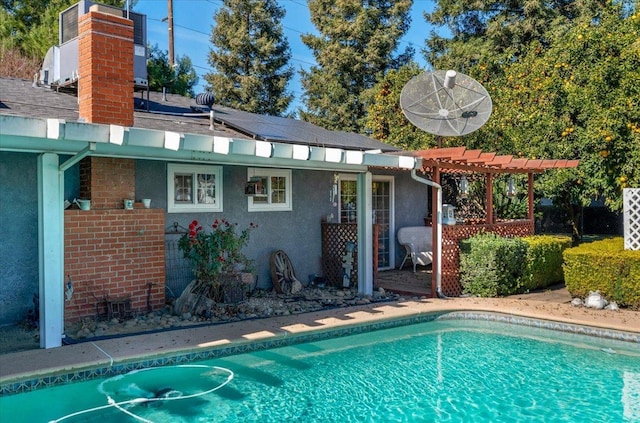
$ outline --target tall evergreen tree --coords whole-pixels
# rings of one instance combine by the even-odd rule
[[[211,35],[212,50],[209,55],[209,63],[215,71],[204,76],[208,84],[207,89],[214,93],[215,103],[254,113],[280,116],[284,114],[293,98],[285,89],[293,74],[293,69],[288,64],[291,56],[289,44],[284,36],[281,21],[286,11],[277,5],[276,0],[223,0],[223,6],[214,14],[215,26]]]
[[[468,72],[469,67],[482,63],[489,66],[496,65],[490,71],[499,71],[499,64],[516,60],[526,52],[531,42],[536,41],[544,47],[549,45],[549,29],[565,24],[580,16],[592,16],[606,4],[608,0],[584,0],[580,1],[566,0],[504,0],[484,2],[473,0],[439,0],[433,12],[424,14],[426,22],[439,27],[446,26],[451,33],[451,37],[440,35],[436,31],[432,31],[423,50],[424,58],[437,69],[455,69],[462,72]]]
[[[409,11],[413,0],[369,0],[364,2],[324,0],[309,0],[308,4],[312,22],[318,31],[318,35],[308,34],[302,35],[302,40],[312,51],[318,64],[307,71],[301,71],[301,81],[304,91],[303,99],[306,109],[299,111],[302,119],[329,129],[359,132],[363,129],[363,118],[366,114],[366,105],[362,96],[363,91],[372,87],[387,70],[398,67],[408,61],[413,53],[411,48],[394,57],[400,38],[407,32],[410,22]]]

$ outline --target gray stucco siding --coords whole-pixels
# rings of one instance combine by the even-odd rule
[[[270,255],[277,250],[282,250],[290,257],[298,279],[305,285],[310,274],[322,274],[322,245],[321,222],[328,214],[339,215],[329,196],[333,185],[334,171],[292,169],[292,211],[278,211],[249,212],[244,187],[247,180],[247,166],[223,165],[223,213],[165,213],[165,226],[168,230],[176,222],[185,229],[194,218],[206,227],[216,219],[223,217],[243,228],[252,223],[257,225],[245,250],[247,256],[255,261],[259,287],[267,289],[272,287],[270,272]],[[38,291],[38,243],[37,154],[1,152],[0,159],[0,228],[3,238],[0,246],[0,325],[16,323],[24,319],[33,307],[32,298]],[[395,238],[398,227],[422,225],[427,205],[427,193],[429,188],[412,180],[408,172],[373,170],[374,174],[395,176],[395,219],[394,240],[396,244],[396,265],[403,258],[403,252]],[[167,162],[158,160],[135,160],[136,202],[148,197],[152,200],[151,207],[167,210]],[[73,200],[79,194],[79,170],[76,164],[65,172],[64,199]],[[59,162],[64,162],[67,157],[62,155]]]
[[[294,267],[298,279],[306,285],[309,274],[321,273],[321,257],[322,253],[321,232],[321,221],[324,216],[335,211],[329,200],[329,194],[333,181],[333,172],[310,170],[292,170],[292,211],[273,211],[249,212],[244,187],[247,180],[247,166],[223,166],[223,212],[217,213],[206,212],[194,213],[166,213],[166,227],[170,228],[175,222],[186,229],[191,221],[196,220],[206,228],[216,219],[224,218],[239,225],[239,229],[247,227],[251,222],[258,226],[252,231],[249,243],[245,250],[246,255],[255,261],[259,287],[268,289],[272,286],[270,274],[270,256],[273,251],[282,250],[288,255]],[[167,208],[167,163],[154,161],[136,160],[136,199],[151,198],[153,207]]]
[[[16,323],[26,318],[28,310],[33,309],[32,296],[38,292],[38,238],[37,155],[31,154],[0,152],[0,231],[2,238],[0,245],[0,325]]]

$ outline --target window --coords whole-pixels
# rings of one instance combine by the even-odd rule
[[[261,180],[258,185],[262,187],[262,192],[258,194],[248,197],[248,211],[291,211],[292,207],[291,170],[249,168],[247,180],[254,181]]]
[[[339,184],[340,188],[339,199],[339,222],[344,223],[357,223],[357,181],[355,180],[353,175],[341,175]]]
[[[223,210],[222,205],[222,168],[218,166],[186,165],[168,164],[168,213],[185,212],[220,212]]]

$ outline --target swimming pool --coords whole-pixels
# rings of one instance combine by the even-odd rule
[[[235,376],[226,385],[206,395],[185,399],[128,405],[123,408],[137,417],[133,417],[114,406],[62,420],[66,422],[88,421],[113,422],[142,421],[165,422],[271,422],[294,421],[304,422],[419,421],[485,421],[500,422],[523,421],[566,422],[603,421],[640,422],[640,344],[609,340],[487,321],[455,321],[443,320],[295,345],[206,361],[197,365],[227,369]],[[71,384],[0,398],[0,422],[48,422],[75,412],[107,405],[106,392],[120,392],[140,388],[150,396],[168,390],[184,393],[189,389],[205,391],[223,383],[229,376],[223,369],[197,375],[171,367],[112,378]]]

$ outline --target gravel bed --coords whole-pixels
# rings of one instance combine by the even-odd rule
[[[120,319],[100,320],[86,318],[81,321],[66,327],[66,343],[86,341],[96,338],[116,336],[161,330],[176,329],[199,325],[231,322],[244,320],[306,313],[330,308],[345,307],[374,303],[399,300],[400,296],[394,293],[389,293],[380,288],[371,295],[362,296],[352,289],[321,288],[306,288],[294,295],[277,294],[273,291],[257,290],[245,301],[238,304],[217,304],[205,314],[199,316],[186,313],[179,315],[172,314],[171,304],[161,310],[135,316],[125,320]]]

